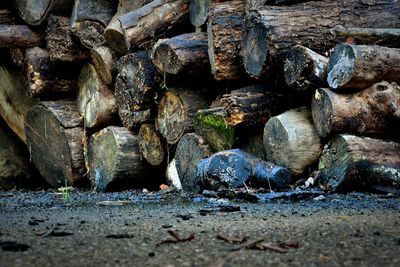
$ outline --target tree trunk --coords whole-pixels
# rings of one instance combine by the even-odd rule
[[[106,27],[109,23],[117,10],[117,2],[114,0],[76,0],[74,5],[73,10],[71,17],[71,25],[72,31],[80,40],[83,45],[89,49],[103,45],[105,42],[105,38],[103,37],[103,33]]]
[[[400,49],[377,46],[371,46],[344,44],[340,44],[335,47],[329,59],[327,80],[330,87],[342,91],[347,91],[343,88],[356,89],[362,89],[367,88],[378,82],[384,80],[388,82],[400,82]]]
[[[77,101],[78,111],[83,118],[85,127],[91,128],[96,127],[109,125],[117,116],[117,106],[114,92],[103,82],[92,64],[86,64],[82,69],[78,80],[79,91]]]
[[[66,181],[73,186],[86,186],[87,181],[82,177],[85,173],[84,157],[82,139],[83,141],[84,133],[81,120],[74,101],[50,101],[43,102],[31,108],[26,116],[25,129],[27,140],[27,145],[31,155],[32,160],[41,174],[51,186],[56,187],[64,186]]]
[[[161,100],[158,107],[158,115],[156,119],[156,128],[166,140],[170,144],[176,144],[184,134],[193,130],[193,118],[196,112],[209,106],[212,100],[204,91],[191,91],[187,89],[175,88],[167,91]]]
[[[118,20],[121,26],[114,29],[108,26],[105,32],[105,37],[110,46],[114,49],[123,54],[127,53],[132,49],[136,49],[139,45],[155,36],[162,34],[169,29],[183,20],[186,16],[188,12],[188,3],[184,0],[155,0],[140,8],[127,13],[118,17]]]
[[[204,33],[187,33],[189,34],[184,34],[168,39],[160,39],[153,48],[152,55],[152,59],[154,64],[161,73],[180,75],[186,78],[193,77],[199,77],[203,80],[210,72],[210,67],[207,49],[207,35]]]
[[[253,77],[259,77],[264,74],[266,74],[271,67],[276,68],[282,65],[288,51],[296,44],[302,45],[311,49],[318,53],[325,53],[342,40],[333,37],[330,33],[330,29],[336,25],[343,25],[347,27],[357,26],[361,23],[366,27],[384,27],[393,28],[400,27],[400,17],[397,16],[400,12],[400,6],[397,1],[390,1],[368,2],[355,0],[349,1],[340,1],[326,0],[324,1],[315,1],[283,7],[272,6],[260,7],[256,10],[253,10],[247,14],[244,23],[242,37],[243,41],[242,46],[243,61],[247,72]]]
[[[142,185],[146,179],[145,168],[139,148],[139,142],[137,136],[133,135],[128,129],[121,127],[110,126],[92,135],[89,146],[88,154],[90,165],[90,178],[92,185],[96,191],[112,191],[123,190]]]
[[[318,89],[315,94],[312,100],[312,112],[313,118],[318,134],[322,137],[332,136],[339,133],[346,133],[362,135],[388,137],[392,136],[398,138],[398,134],[400,130],[400,87],[395,83],[390,84],[384,81],[373,85],[368,89],[353,95],[347,94],[339,94],[327,89]]]
[[[0,66],[0,114],[8,125],[19,137],[26,144],[26,139],[24,127],[25,117],[29,109],[37,103],[39,100],[28,97],[24,80],[23,75],[19,72],[11,68]]]
[[[80,44],[80,43],[75,41],[72,34],[69,22],[69,18],[66,17],[50,16],[48,25],[46,30],[46,34],[47,48],[50,54],[50,58],[54,61],[58,60],[63,61],[81,61],[89,58],[89,51],[85,50]]]
[[[118,113],[123,125],[130,130],[138,128],[142,123],[147,122],[152,119],[152,110],[155,104],[155,98],[159,90],[158,82],[160,79],[157,71],[151,60],[146,52],[136,52],[120,58],[117,65],[118,73],[115,84],[115,92],[118,108],[119,106]]]
[[[76,69],[80,67],[80,65],[64,63],[58,63],[56,64],[50,60],[50,55],[46,50],[36,47],[27,49],[25,57],[27,77],[28,91],[29,95],[33,97],[40,97],[41,99],[60,98],[71,96],[75,96],[77,84],[76,80],[77,80],[79,73]]]
[[[222,3],[213,3],[210,5],[209,18],[207,25],[208,41],[208,51],[211,67],[211,71],[216,80],[237,80],[244,77],[248,77],[245,71],[239,54],[240,49],[242,22],[245,14],[244,11],[245,8],[244,1],[239,0]]]
[[[0,48],[15,48],[20,47],[24,48],[27,47],[42,46],[44,43],[44,37],[42,33],[34,31],[26,25],[0,25]]]
[[[375,185],[381,185],[400,186],[400,144],[392,142],[364,137],[360,137],[349,135],[339,135],[332,140],[324,150],[320,159],[319,166],[320,173],[322,180],[330,190],[337,191],[349,191],[361,189]]]
[[[268,160],[289,169],[292,175],[299,175],[309,170],[307,168],[318,161],[322,148],[320,137],[318,135],[312,120],[311,112],[308,107],[301,107],[303,108],[293,109],[272,118],[266,123],[264,130],[264,136],[263,141]]]
[[[155,126],[152,124],[142,124],[139,130],[138,139],[139,137],[139,144],[140,150],[143,156],[151,165],[155,166],[159,166],[163,164],[166,160],[167,146],[165,141],[161,135],[155,130]]]
[[[196,193],[200,193],[201,189],[201,184],[196,174],[197,170],[197,166],[201,159],[211,156],[212,152],[211,148],[202,137],[194,133],[189,133],[184,135],[178,143],[174,158],[178,175],[183,189],[188,192]]]
[[[291,87],[299,91],[310,91],[315,88],[326,87],[327,83],[326,81],[327,73],[328,58],[313,51],[303,46],[297,45],[291,49],[285,61],[284,66],[284,75],[286,83]]]
[[[49,14],[56,15],[62,15],[69,16],[71,13],[74,1],[75,0],[16,0],[15,3],[18,12],[20,16],[26,23],[30,25],[37,26],[45,22]]]
[[[209,157],[201,160],[200,161],[197,168],[197,174],[198,178],[202,183],[204,188],[214,190],[236,188],[247,186],[269,188],[284,188],[288,186],[292,179],[288,170],[283,167],[274,165],[273,163],[263,161],[239,149],[233,149],[215,153]]]
[[[112,84],[117,73],[116,64],[118,60],[118,55],[113,50],[106,46],[100,46],[92,49],[91,51],[92,63],[95,67],[98,73],[104,82],[104,83],[108,85]]]

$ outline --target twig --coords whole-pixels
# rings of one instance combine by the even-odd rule
[[[187,237],[183,238],[178,236],[178,235],[175,231],[171,230],[168,230],[168,234],[169,234],[174,238],[172,239],[167,239],[160,242],[157,246],[164,244],[174,243],[185,242],[193,240],[195,237],[193,233]]]
[[[217,236],[218,239],[225,241],[231,244],[240,244],[246,241],[247,237],[239,238],[230,237],[225,235],[221,233],[220,232]]]
[[[264,241],[264,239],[262,238],[258,239],[252,241],[249,241],[243,244],[235,246],[230,250],[232,251],[237,251],[243,249],[247,249],[252,248],[258,244]]]

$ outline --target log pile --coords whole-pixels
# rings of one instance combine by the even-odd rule
[[[377,185],[400,187],[400,6],[397,1],[352,1],[178,0],[17,0],[13,6],[10,1],[0,4],[0,115],[26,146],[31,160],[47,183],[53,187],[68,185],[100,191],[110,191],[134,188],[157,188],[163,183],[186,192],[201,193],[203,189],[218,190],[245,188],[276,190],[287,189],[312,175],[324,189],[336,191],[371,190]],[[23,173],[30,182],[32,177],[22,171],[17,179],[10,175],[2,180],[16,179],[18,185]],[[14,166],[22,160],[16,157]]]

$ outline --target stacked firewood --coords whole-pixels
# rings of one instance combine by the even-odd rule
[[[47,1],[17,0],[14,8],[8,0],[0,5],[0,46],[2,57],[0,69],[0,114],[28,148],[31,160],[48,183],[55,188],[67,184],[103,191],[121,190],[131,188],[157,188],[161,183],[168,182],[169,186],[197,193],[205,189],[253,188],[284,189],[314,172],[326,189],[342,191],[400,184],[400,85],[400,4],[396,1],[334,1],[184,0],[55,0]]]

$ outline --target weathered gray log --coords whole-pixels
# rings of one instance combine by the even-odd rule
[[[247,77],[240,55],[240,48],[242,23],[245,13],[245,3],[241,0],[237,0],[233,1],[220,3],[210,3],[209,18],[207,25],[208,43],[208,51],[211,68],[212,73],[217,80],[237,80],[241,78]]]
[[[327,86],[326,77],[327,79],[327,72],[328,58],[313,51],[303,46],[297,45],[291,49],[285,61],[284,66],[284,77],[287,84],[291,87],[299,91],[309,91],[313,89]]]
[[[51,61],[49,53],[44,49],[37,47],[26,49],[25,58],[28,90],[28,94],[33,97],[39,97],[42,99],[59,98],[75,96],[77,85],[76,79],[77,80],[79,73],[78,69],[81,65],[69,64],[66,62],[55,63]]]
[[[193,76],[202,78],[203,80],[210,72],[210,65],[208,55],[207,35],[204,33],[187,33],[168,39],[160,39],[154,47],[151,56],[154,64],[161,74],[162,73],[185,76],[186,79]]]
[[[290,171],[292,175],[299,175],[307,171],[309,167],[317,162],[321,153],[322,147],[321,141],[318,135],[312,120],[311,112],[308,107],[302,107],[297,109],[293,109],[271,118],[266,124],[264,130],[264,136],[263,141],[268,160],[277,164],[285,167]]]
[[[68,17],[63,17],[55,16],[51,15],[48,20],[48,25],[46,31],[46,36],[47,48],[50,54],[51,60],[56,61],[56,60],[63,61],[81,61],[89,58],[90,56],[89,51],[84,49],[79,42],[74,39],[71,29]]]
[[[199,27],[205,24],[207,20],[208,16],[208,14],[209,4],[211,0],[190,0],[189,11],[190,20],[193,26],[198,27]]]
[[[116,12],[117,10],[117,0],[75,0],[75,2],[72,13],[71,18],[71,27],[72,31],[80,40],[83,45],[88,48],[92,48],[100,46],[105,43],[105,39],[103,36],[104,31],[107,26]]]
[[[84,122],[85,127],[92,128],[102,126],[106,126],[114,121],[117,116],[117,106],[114,92],[101,79],[93,65],[88,63],[82,69],[79,77],[78,84],[79,89],[77,101],[78,110]]]
[[[177,173],[179,177],[182,189],[188,192],[200,193],[201,189],[201,185],[199,180],[196,174],[197,172],[197,166],[201,159],[211,156],[212,152],[211,148],[204,139],[200,136],[194,133],[189,133],[184,135],[178,143],[177,146],[174,159],[175,161]]]
[[[202,184],[202,188],[214,190],[223,189],[236,188],[248,186],[252,187],[275,188],[284,188],[288,186],[292,179],[289,171],[283,167],[274,165],[273,163],[263,161],[239,149],[232,149],[218,152],[205,159],[200,160],[197,169],[197,175]]]
[[[0,25],[0,48],[32,47],[36,46],[40,46],[44,44],[44,35],[40,32],[35,31],[26,25]]]
[[[165,94],[158,106],[158,114],[155,122],[156,128],[166,140],[170,144],[176,144],[185,133],[193,131],[193,118],[196,112],[209,106],[212,100],[208,94],[201,90],[194,91],[183,88],[170,88]]]
[[[342,91],[347,91],[343,88],[356,89],[362,89],[367,88],[376,83],[383,80],[390,82],[395,82],[400,83],[400,49],[383,47],[381,46],[370,46],[346,44],[339,44],[334,49],[329,59],[327,80],[330,87]]]
[[[110,126],[94,134],[93,134],[90,140],[88,154],[90,166],[90,180],[95,191],[114,191],[127,189],[140,186],[146,179],[146,170],[139,147],[139,142],[137,136],[132,134],[129,130],[123,127]]]
[[[360,135],[381,136],[381,137],[390,136],[397,137],[400,130],[400,87],[395,83],[390,83],[384,81],[373,85],[373,86],[356,94],[338,94],[329,89],[318,89],[315,94],[312,100],[312,110],[313,120],[317,130],[318,134],[322,137],[332,136],[339,133],[348,133]]]
[[[347,27],[359,26],[361,21],[364,27],[396,28],[400,28],[400,19],[398,15],[400,12],[400,5],[395,1],[390,1],[368,2],[368,6],[362,1],[355,0],[347,1],[340,1],[327,0],[323,1],[315,1],[287,6],[270,6],[260,7],[248,13],[243,24],[242,42],[242,50],[243,60],[246,70],[251,76],[258,77],[268,73],[268,69],[275,68],[282,65],[287,53],[294,45],[299,44],[309,48],[318,53],[325,53],[342,40],[333,37],[330,33],[330,29],[336,25],[343,25]]]
[[[400,187],[400,144],[398,143],[364,137],[360,137],[344,134],[334,138],[323,151],[319,164],[319,169],[322,181],[330,190],[337,191],[349,191],[367,188],[374,185],[387,185]]]
[[[62,15],[69,16],[71,13],[74,1],[75,0],[16,0],[15,2],[17,10],[20,16],[24,21],[30,25],[36,26],[44,23],[50,14],[62,16]]]
[[[140,150],[144,158],[150,164],[154,166],[160,166],[166,160],[167,152],[167,145],[165,141],[161,135],[155,130],[155,126],[152,124],[142,124],[140,127],[138,136],[139,140],[139,144]]]
[[[81,119],[76,107],[75,101],[46,101],[34,106],[29,111],[26,116],[25,127],[28,148],[33,162],[41,174],[51,186],[56,187],[65,186],[66,181],[69,185],[77,186],[87,186],[88,180],[83,176],[85,173],[84,156],[82,140],[84,136],[84,132]]]
[[[104,83],[108,85],[112,83],[117,73],[117,66],[118,56],[116,52],[106,46],[97,46],[99,47],[94,47],[91,51],[92,63],[95,67],[98,73],[104,82]]]
[[[16,70],[11,68],[0,66],[0,114],[8,125],[19,137],[26,144],[26,139],[24,127],[25,117],[29,109],[33,106],[38,103],[38,99],[33,99],[28,96],[26,87],[24,82],[24,78],[23,74]]]
[[[159,90],[159,75],[154,65],[146,52],[137,52],[121,57],[117,64],[118,73],[115,84],[115,94],[118,107],[118,113],[123,125],[130,130],[138,128],[142,123],[150,121],[152,118],[152,109],[155,105],[155,98]]]
[[[164,33],[164,32],[180,22],[185,18],[188,13],[188,4],[186,0],[155,0],[140,8],[119,16],[118,19],[119,27],[107,27],[104,35],[108,43],[112,48],[121,53],[124,54],[128,53],[131,49],[137,48],[142,43],[154,37]]]

